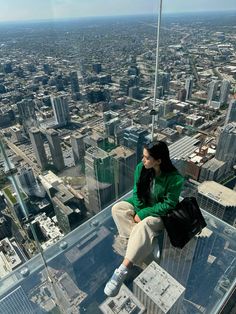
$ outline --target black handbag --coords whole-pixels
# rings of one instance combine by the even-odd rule
[[[182,201],[178,203],[174,209],[164,216],[161,217],[170,240],[171,244],[175,247],[182,248],[197,234],[201,232],[203,228],[207,225],[201,212],[195,197],[185,197]]]

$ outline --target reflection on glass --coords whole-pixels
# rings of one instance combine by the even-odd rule
[[[2,292],[6,297],[5,302],[17,302],[18,293],[24,294],[27,301],[34,310],[43,311],[55,308],[55,294],[60,301],[61,310],[69,309],[73,312],[85,311],[99,313],[99,306],[106,300],[103,292],[104,286],[116,266],[120,263],[122,258],[112,248],[116,231],[114,223],[110,215],[110,208],[108,208],[66,236],[62,241],[45,251],[50,277],[54,286],[55,293],[46,279],[44,266],[38,260],[36,269],[34,266],[34,259],[3,280],[5,288]],[[173,277],[186,288],[181,305],[181,313],[217,313],[220,304],[230,292],[235,283],[235,232],[234,228],[204,212],[208,225],[199,236],[195,237],[182,251],[171,247],[165,233],[160,264]],[[137,268],[126,283],[131,292],[133,279],[143,270]],[[26,266],[29,273],[22,272]],[[16,281],[11,283],[15,276]]]

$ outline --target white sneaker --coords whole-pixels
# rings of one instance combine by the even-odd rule
[[[104,292],[107,296],[111,297],[115,297],[118,293],[122,284],[124,281],[128,273],[128,270],[124,270],[116,269],[115,270],[111,278],[107,283],[105,287]]]

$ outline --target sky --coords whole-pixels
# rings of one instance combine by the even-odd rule
[[[148,14],[156,13],[159,6],[159,0],[0,0],[0,22],[6,21],[27,20],[31,20],[69,18],[95,16],[114,16],[125,15]],[[163,0],[163,13],[175,13],[188,12],[232,10],[236,11],[236,0]]]

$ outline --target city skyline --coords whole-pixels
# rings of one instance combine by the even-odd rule
[[[43,0],[32,8],[32,0],[22,0],[20,9],[17,1],[10,0],[1,6],[0,0],[0,149],[1,153],[0,168],[0,313],[16,314],[49,313],[94,313],[115,314],[122,308],[122,312],[142,314],[144,306],[156,308],[180,306],[175,312],[189,314],[235,312],[234,291],[235,286],[236,180],[236,56],[236,11],[189,13],[167,13],[169,2],[174,11],[176,1],[164,1],[163,16],[159,40],[157,44],[157,0],[138,1],[115,1],[89,0],[80,12],[84,17],[73,17],[69,9],[77,14],[83,0],[55,1]],[[139,277],[139,269],[135,267],[125,283],[128,291],[112,299],[105,297],[104,287],[121,260],[121,243],[117,243],[118,230],[112,216],[111,209],[117,201],[127,200],[133,193],[135,167],[142,158],[143,148],[151,141],[164,141],[168,146],[170,158],[175,168],[186,179],[180,197],[196,197],[207,224],[202,233],[190,241],[183,250],[172,248],[166,233],[158,238],[161,259],[155,254],[143,264],[144,276]],[[168,207],[169,194],[161,189],[152,208],[153,214],[159,205]],[[33,19],[1,23],[1,16],[8,18],[14,14],[19,17],[27,15]],[[164,272],[168,273],[186,289],[184,299],[178,287]],[[96,13],[104,16],[86,17],[86,5]],[[161,264],[157,273],[157,265],[151,269],[147,267],[151,260]],[[156,189],[160,178],[154,178],[150,186]],[[191,9],[204,7],[201,0]],[[211,2],[206,7],[220,9]],[[154,67],[158,56],[159,62],[157,71]],[[155,293],[146,296],[145,289]],[[182,0],[178,10],[185,8]]]
[[[53,0],[49,1],[43,0],[36,3],[29,0],[24,0],[20,2],[16,0],[10,0],[8,1],[0,0],[0,22],[34,20],[70,18],[90,17],[107,16],[137,15],[142,14],[156,14],[159,7],[159,1],[149,0],[145,1],[141,0],[136,0],[135,4],[131,1],[119,0],[114,3],[108,0],[92,0],[88,1],[64,0]],[[179,1],[174,0],[170,3],[163,1],[163,13],[172,13],[203,12],[232,11],[236,11],[236,5],[234,0],[228,0],[223,2],[218,0],[216,1],[210,0],[207,5],[205,1],[201,0],[197,2],[184,0],[179,5]]]

